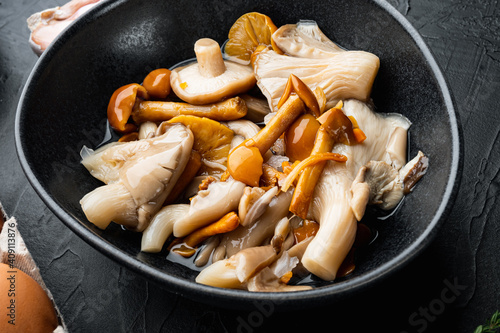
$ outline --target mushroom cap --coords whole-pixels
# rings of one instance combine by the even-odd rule
[[[203,117],[199,117],[188,115],[180,115],[169,120],[168,123],[181,123],[190,129],[194,136],[193,149],[201,154],[202,160],[202,165],[198,174],[208,174],[210,175],[223,173],[227,165],[227,158],[231,147],[231,143],[234,135],[233,131],[226,126],[216,121]]]
[[[171,75],[171,85],[172,89],[177,96],[186,102],[193,104],[204,104],[213,103],[221,100],[247,91],[255,85],[256,81],[252,68],[228,61],[224,61],[227,70],[219,76],[211,77],[205,77],[200,74],[198,63],[193,63],[186,66],[173,69]]]

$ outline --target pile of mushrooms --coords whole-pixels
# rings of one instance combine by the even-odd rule
[[[164,251],[192,259],[200,271],[195,281],[212,286],[260,291],[294,291],[312,288],[294,283],[309,274],[331,281],[352,271],[343,268],[355,242],[367,205],[376,205],[387,210],[393,209],[427,171],[428,159],[421,151],[410,162],[406,161],[407,131],[412,123],[402,115],[377,113],[368,104],[372,85],[379,66],[379,59],[371,53],[343,50],[325,36],[313,21],[302,21],[295,25],[284,25],[273,34],[273,41],[284,53],[280,54],[265,46],[254,51],[251,64],[244,65],[225,60],[218,42],[204,38],[195,43],[196,62],[170,70],[162,68],[149,73],[141,84],[132,83],[117,89],[111,97],[107,110],[109,125],[122,135],[121,139],[96,150],[84,147],[81,152],[83,164],[93,176],[105,183],[81,199],[81,206],[89,221],[104,230],[112,222],[143,233],[141,248],[144,252],[156,253]],[[264,96],[252,95],[251,90],[256,83]],[[266,124],[259,126],[254,122],[263,120]]]

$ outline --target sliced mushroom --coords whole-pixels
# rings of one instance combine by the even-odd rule
[[[177,124],[169,126],[165,133],[154,138],[118,144],[111,146],[109,151],[103,151],[98,154],[101,160],[101,165],[97,164],[91,165],[99,170],[105,169],[109,164],[112,176],[108,180],[109,185],[102,186],[89,193],[80,200],[82,208],[89,221],[103,229],[112,221],[123,224],[134,231],[143,231],[147,226],[152,216],[157,213],[166,198],[174,186],[185,167],[190,155],[193,143],[193,135],[184,125]],[[117,204],[116,196],[126,196],[125,200],[126,204]],[[111,187],[117,190],[116,195],[109,191]],[[120,168],[114,167],[115,161]]]
[[[196,54],[197,62],[186,66],[173,69],[171,75],[171,88],[180,99],[192,104],[206,104],[220,101],[221,100],[247,91],[255,85],[255,79],[251,67],[223,60],[221,50],[217,42],[208,38],[204,38],[197,41],[194,48]]]
[[[197,195],[191,199],[189,212],[184,218],[179,220],[175,223],[173,232],[175,237],[184,237],[195,230],[219,219],[223,216],[231,211],[236,210],[244,190],[246,184],[232,179],[228,179],[227,181],[223,182],[218,181],[210,184],[207,190],[199,191]]]

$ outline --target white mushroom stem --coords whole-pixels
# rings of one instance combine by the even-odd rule
[[[408,133],[407,135],[407,130],[401,127],[397,127],[392,134],[390,138],[389,142],[387,146],[387,152],[391,158],[392,164],[394,168],[398,169],[404,166],[406,162],[406,157],[407,139]]]
[[[351,208],[350,203],[352,196],[350,191],[350,187],[352,180],[347,172],[340,170],[346,168],[338,163],[331,165],[325,169],[326,174],[319,182],[317,188],[321,191],[321,195],[316,196],[316,206],[319,211],[319,216],[320,227],[316,235],[307,248],[302,259],[302,263],[307,270],[325,280],[334,280],[338,270],[351,248],[354,242],[357,226],[357,221]]]
[[[138,138],[139,140],[144,139],[146,139],[154,137],[158,127],[154,122],[150,121],[145,121],[147,122],[142,123],[139,128]]]
[[[173,229],[173,225],[175,221],[185,216],[189,209],[189,205],[185,204],[174,204],[163,207],[158,213],[154,215],[148,227],[144,231],[142,235],[141,247],[141,251],[145,252],[156,253],[161,251],[165,242],[172,233]]]
[[[90,192],[83,197],[80,202],[83,210],[88,220],[101,229],[106,229],[109,224],[113,221],[132,228],[137,222],[137,207],[130,193],[124,185],[120,183],[101,186]]]
[[[319,223],[319,230],[308,246],[302,258],[303,266],[312,273],[325,280],[331,280],[335,279],[339,267],[352,246],[356,234],[357,222],[364,212],[361,206],[366,205],[368,188],[364,185],[356,185],[364,181],[361,177],[355,182],[355,177],[360,169],[371,161],[381,161],[389,165],[395,157],[387,149],[391,137],[399,126],[405,130],[411,125],[405,118],[399,115],[383,115],[375,113],[364,103],[354,100],[349,100],[344,103],[343,110],[347,116],[353,116],[368,138],[361,144],[351,145],[337,144],[332,150],[345,155],[349,158],[346,163],[328,162],[316,186],[309,212],[311,218]],[[397,159],[404,158],[404,156],[397,156]],[[355,187],[350,192],[354,181]]]
[[[224,62],[219,44],[215,40],[208,38],[203,38],[198,40],[195,44],[194,48],[199,67],[199,71],[202,76],[209,78],[218,76],[222,74],[226,71],[226,66]]]
[[[191,200],[188,214],[183,218],[177,221],[174,225],[173,234],[177,237],[183,237],[197,229],[205,226],[219,219],[229,212],[237,209],[240,200],[244,192],[245,184],[231,178],[224,182],[215,182],[210,184],[206,190],[199,191],[197,195]]]

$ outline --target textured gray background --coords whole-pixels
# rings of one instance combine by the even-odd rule
[[[499,137],[500,125],[500,7],[497,0],[432,0],[389,0],[415,26],[429,46],[446,76],[455,99],[464,135],[464,167],[461,187],[452,211],[432,245],[415,261],[380,285],[340,305],[280,314],[268,306],[259,307],[247,312],[230,311],[207,306],[170,293],[119,266],[96,251],[76,236],[49,211],[28,183],[17,160],[14,143],[14,122],[16,106],[24,83],[37,59],[27,44],[29,33],[24,20],[32,13],[65,3],[57,0],[0,0],[0,200],[9,216],[15,216],[19,222],[19,227],[71,332],[288,332],[306,330],[351,331],[410,332],[471,332],[500,308],[500,274],[498,254],[500,250],[500,209],[498,203],[500,152]]]

